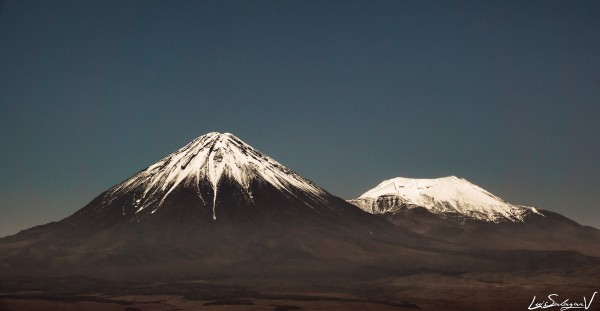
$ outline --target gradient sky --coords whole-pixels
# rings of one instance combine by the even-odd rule
[[[397,176],[427,178],[455,175],[466,179],[513,203],[525,204],[556,211],[581,223],[600,227],[600,1],[135,1],[18,1],[0,2],[0,236],[71,215],[103,191],[201,135],[211,131],[230,132],[338,196],[352,199],[384,180]]]

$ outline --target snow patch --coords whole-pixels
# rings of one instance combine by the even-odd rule
[[[413,179],[400,177],[384,181],[372,189],[366,192],[357,199],[349,201],[368,212],[373,213],[393,212],[403,207],[412,208],[416,206],[424,207],[434,214],[443,215],[461,215],[465,218],[471,218],[489,222],[512,221],[523,221],[526,215],[533,213],[542,215],[536,208],[511,204],[492,194],[484,189],[465,180],[454,176],[435,179]]]
[[[136,207],[136,214],[149,207],[153,207],[153,213],[159,208],[173,191],[183,186],[194,189],[200,199],[205,202],[200,190],[200,185],[204,182],[209,182],[213,190],[212,211],[212,219],[217,220],[217,199],[219,182],[225,178],[238,184],[240,189],[244,191],[247,199],[252,202],[253,196],[250,187],[251,182],[257,179],[268,183],[288,196],[296,196],[297,190],[301,190],[310,196],[314,201],[325,203],[328,195],[324,190],[297,174],[293,172],[271,158],[261,153],[230,133],[223,134],[214,132],[199,137],[187,145],[169,155],[130,178],[110,189],[105,198],[105,202],[110,202],[121,195],[129,192],[142,193],[141,198],[135,199],[131,204]]]

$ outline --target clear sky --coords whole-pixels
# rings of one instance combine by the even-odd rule
[[[230,132],[338,196],[352,199],[384,180],[397,176],[427,178],[454,175],[465,178],[512,203],[525,204],[556,211],[586,225],[600,226],[600,1],[136,1],[18,1],[0,1],[0,236],[70,215],[102,192],[202,134],[213,131]]]

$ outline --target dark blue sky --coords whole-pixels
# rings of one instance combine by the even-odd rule
[[[429,178],[457,174],[511,202],[557,211],[582,223],[599,227],[600,149],[600,1],[131,1],[0,1],[0,172],[0,237],[31,226],[66,217],[89,202],[96,195],[200,135],[211,131],[230,132],[335,194],[352,199],[383,180],[397,176]]]

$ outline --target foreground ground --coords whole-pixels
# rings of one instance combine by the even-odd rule
[[[474,274],[442,275],[434,273],[423,273],[363,282],[332,280],[327,282],[290,280],[284,281],[257,280],[215,283],[202,280],[165,282],[156,282],[149,284],[101,281],[80,278],[60,279],[35,279],[3,278],[0,287],[0,310],[113,310],[117,311],[156,310],[321,310],[407,310],[411,309],[430,310],[527,310],[534,296],[540,301],[548,300],[548,294],[557,294],[561,301],[567,299],[574,302],[582,302],[584,296],[589,300],[594,292],[600,290],[600,267],[558,272],[550,271],[530,275],[518,274]],[[600,298],[596,297],[588,310],[600,310]],[[546,310],[560,310],[557,306]]]

